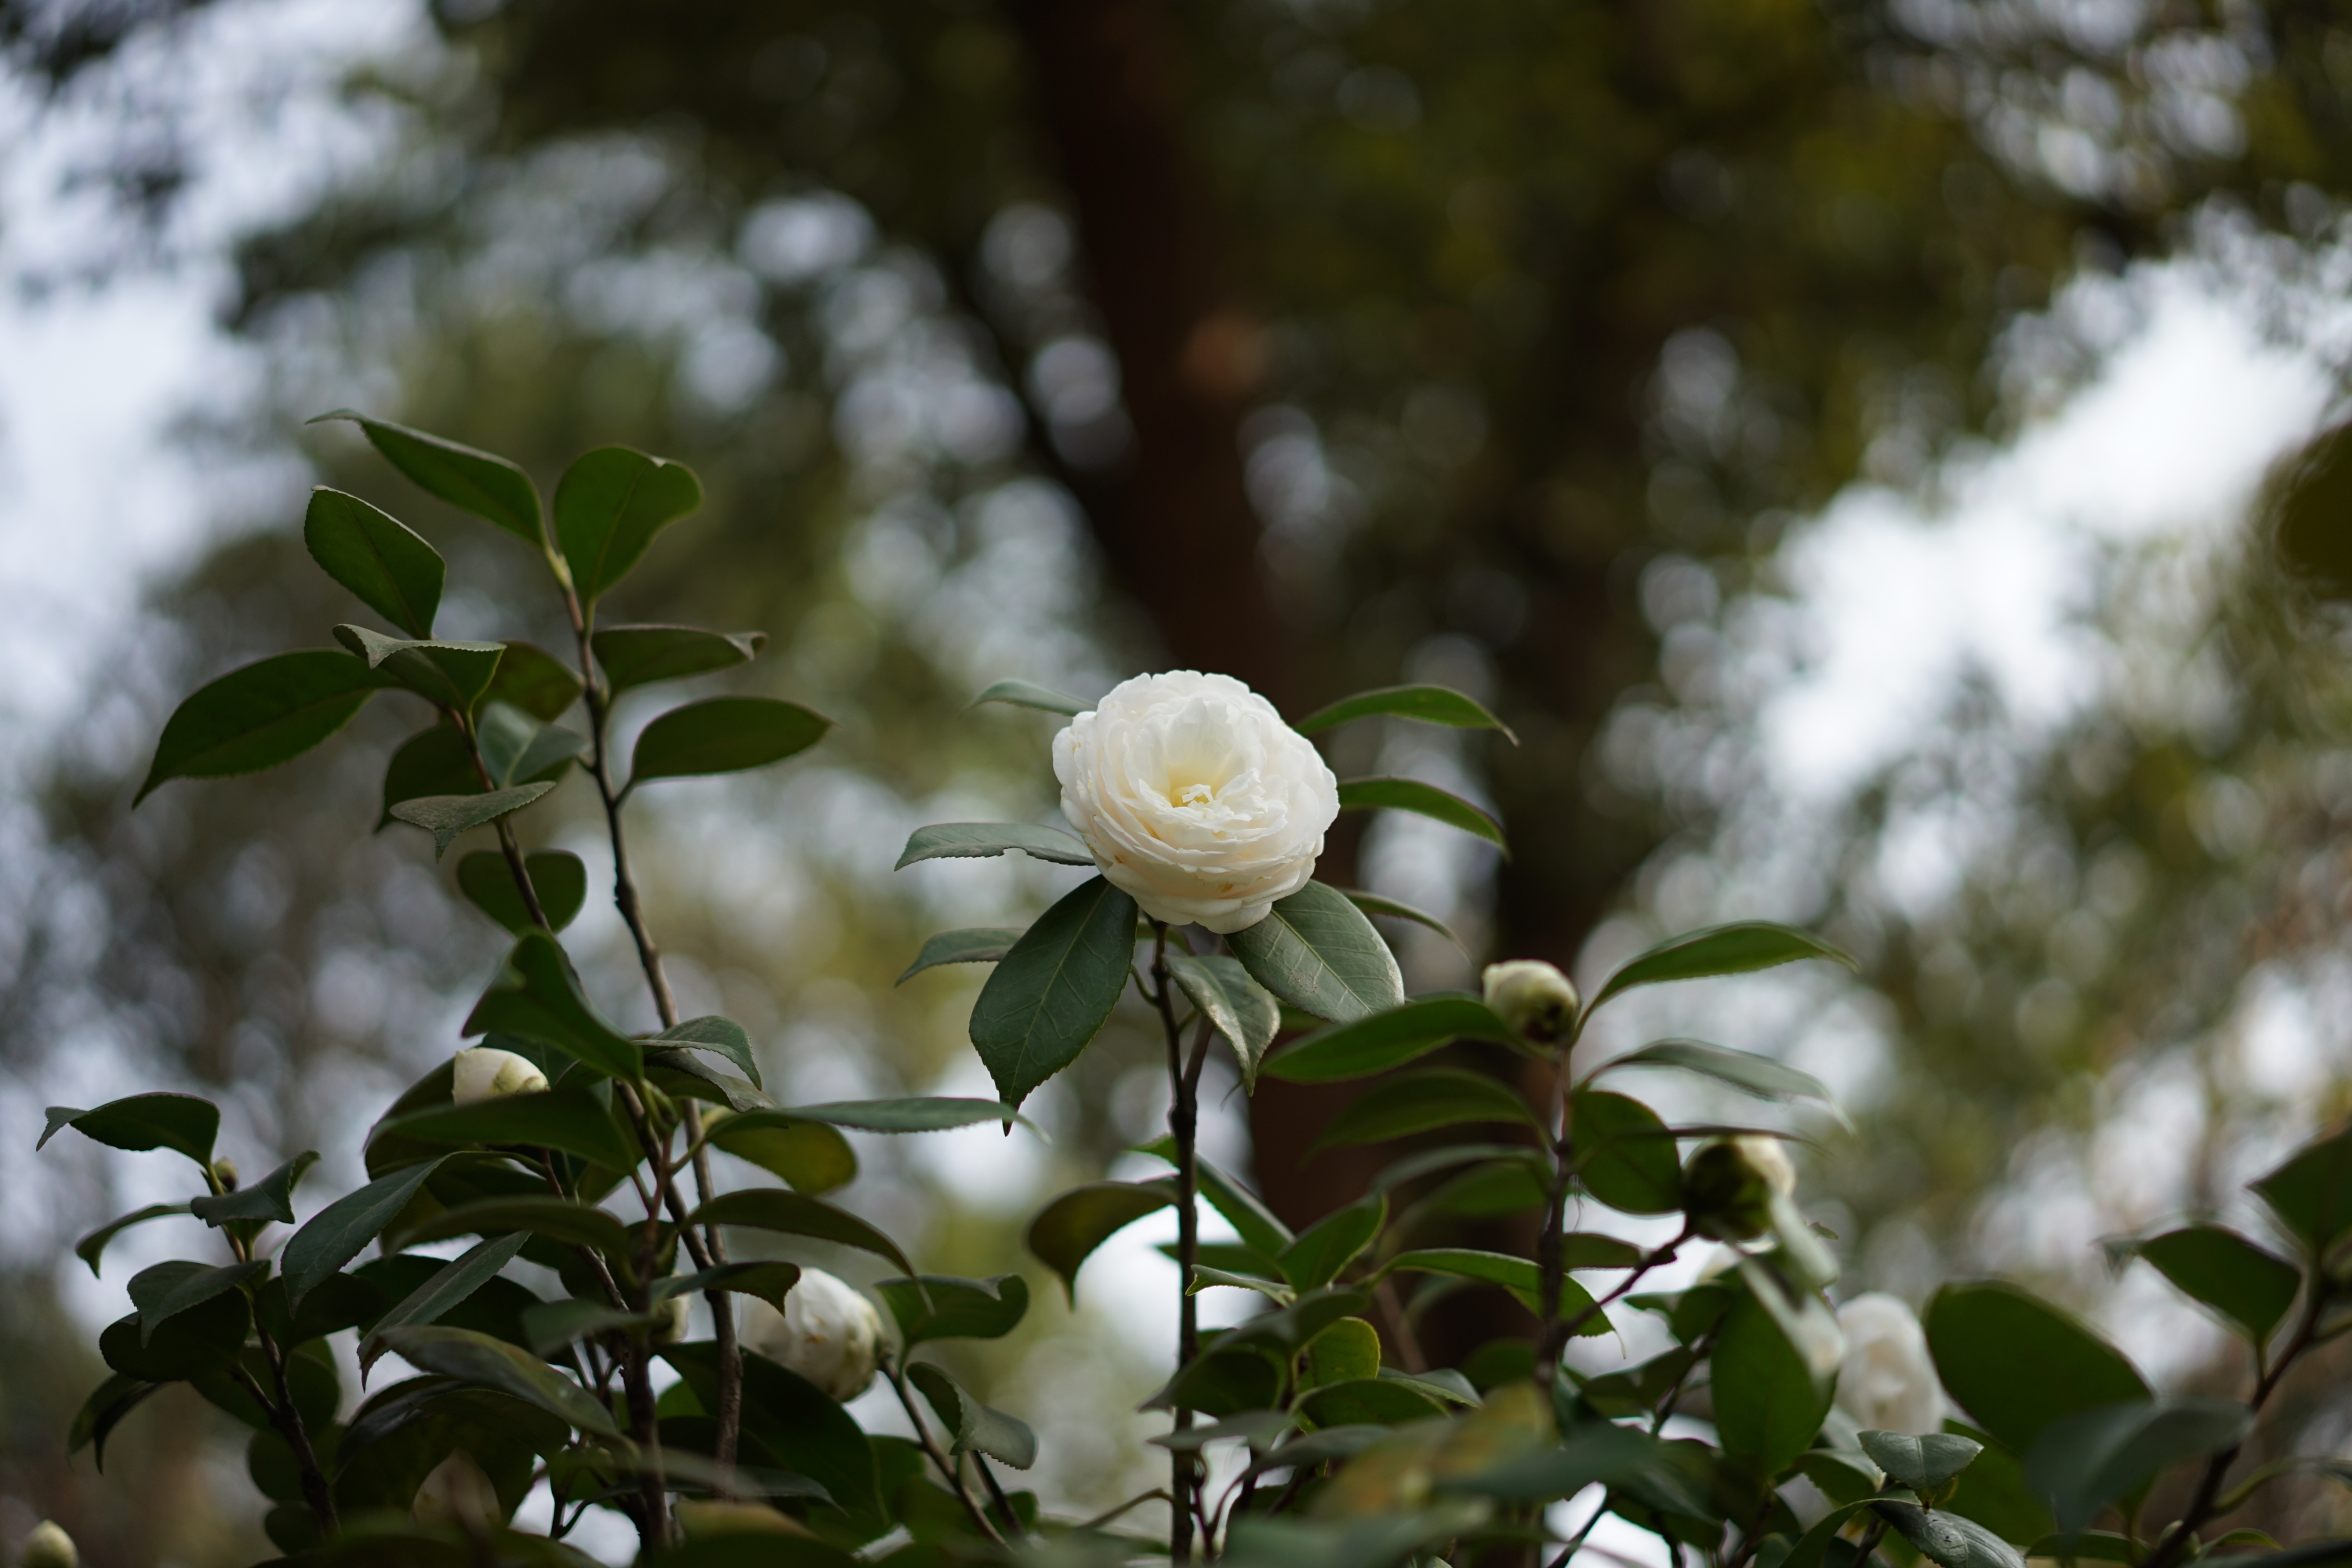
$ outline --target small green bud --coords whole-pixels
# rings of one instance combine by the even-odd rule
[[[1553,1043],[1568,1037],[1581,1002],[1574,985],[1558,967],[1540,960],[1513,960],[1487,966],[1483,973],[1484,998],[1488,1007],[1522,1036],[1536,1042]]]
[[[68,1534],[54,1521],[45,1520],[37,1525],[26,1537],[17,1562],[19,1568],[79,1568],[78,1548]]]
[[[1693,1152],[1684,1168],[1681,1181],[1683,1207],[1698,1234],[1721,1241],[1750,1241],[1771,1228],[1774,1203],[1790,1195],[1795,1188],[1795,1171],[1777,1140],[1751,1135],[1742,1135],[1709,1142]]]
[[[225,1155],[215,1159],[210,1165],[211,1173],[223,1193],[233,1192],[237,1188],[239,1182],[239,1173],[234,1163]]]

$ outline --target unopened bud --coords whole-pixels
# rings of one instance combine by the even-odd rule
[[[1514,960],[1489,965],[1483,972],[1484,997],[1487,1006],[1520,1035],[1531,1040],[1550,1043],[1565,1038],[1572,1026],[1581,1001],[1573,984],[1559,968],[1540,960]]]
[[[653,1310],[656,1321],[649,1335],[650,1342],[656,1346],[668,1345],[681,1342],[687,1333],[691,1302],[688,1296],[681,1294],[668,1298]]]
[[[1682,1204],[1695,1231],[1719,1241],[1748,1241],[1761,1236],[1771,1227],[1774,1203],[1793,1194],[1796,1172],[1778,1141],[1761,1136],[1741,1135],[1705,1144],[1691,1155],[1682,1173]]]
[[[223,1156],[215,1159],[211,1163],[210,1170],[221,1191],[231,1192],[237,1188],[239,1182],[239,1173],[236,1166],[228,1157]]]
[[[453,1083],[453,1103],[463,1106],[519,1094],[543,1092],[550,1089],[548,1079],[537,1066],[516,1053],[492,1047],[462,1048],[457,1053]]]
[[[813,1268],[804,1269],[786,1298],[782,1312],[756,1299],[751,1302],[742,1339],[753,1349],[785,1366],[838,1402],[853,1400],[868,1386],[877,1372],[882,1330],[879,1315],[868,1299],[835,1276]]]
[[[54,1521],[45,1520],[37,1525],[26,1537],[17,1560],[20,1568],[79,1568],[78,1549],[69,1535]]]
[[[427,1475],[413,1499],[411,1515],[417,1522],[426,1524],[454,1523],[472,1532],[504,1522],[505,1511],[488,1476],[466,1449],[455,1450]]]

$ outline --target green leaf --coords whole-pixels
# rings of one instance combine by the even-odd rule
[[[1858,970],[1855,961],[1841,951],[1799,930],[1774,922],[1751,921],[1729,923],[1683,934],[1648,950],[1612,973],[1586,1008],[1587,1015],[1619,994],[1637,986],[1705,977],[1748,973],[1805,959],[1827,959]]]
[[[1872,1510],[1893,1524],[1901,1535],[1938,1568],[2026,1568],[2022,1555],[2008,1543],[1971,1520],[1938,1510],[1930,1510],[1900,1500],[1880,1499],[1872,1500]]]
[[[1436,685],[1411,685],[1360,692],[1314,712],[1293,726],[1300,732],[1310,734],[1352,721],[1371,716],[1391,716],[1459,728],[1495,729],[1517,745],[1517,736],[1477,701],[1458,691]]]
[[[720,1016],[701,1016],[672,1026],[644,1042],[648,1048],[666,1047],[698,1050],[719,1056],[740,1068],[744,1076],[756,1086],[762,1082],[748,1031],[742,1026]]]
[[[1637,1267],[1646,1255],[1641,1247],[1614,1237],[1591,1233],[1569,1232],[1562,1237],[1563,1265],[1570,1269],[1618,1269]]]
[[[1066,865],[1091,867],[1096,863],[1092,853],[1079,837],[1060,829],[1032,825],[954,823],[928,826],[913,832],[893,869],[930,858],[994,857],[1016,849],[1034,858]]]
[[[469,795],[482,794],[485,788],[475,767],[472,749],[464,736],[445,721],[412,736],[395,751],[387,766],[383,789],[383,804],[376,831],[395,821],[392,807],[404,801],[436,795]]]
[[[545,1303],[525,1310],[521,1318],[528,1348],[541,1357],[552,1356],[577,1339],[617,1330],[634,1331],[652,1328],[663,1321],[659,1316],[649,1313],[641,1314],[615,1308],[600,1301],[577,1298]]]
[[[127,1228],[162,1217],[190,1215],[189,1203],[184,1203],[151,1205],[120,1217],[87,1234],[76,1242],[74,1251],[90,1268],[94,1278],[101,1278],[100,1263],[104,1250],[117,1234]]]
[[[709,1132],[711,1145],[772,1173],[797,1191],[816,1195],[836,1189],[854,1180],[859,1168],[856,1153],[841,1132],[833,1126],[811,1121],[772,1119],[769,1113],[754,1112],[749,1116],[729,1115],[716,1121]]]
[[[304,1151],[271,1171],[257,1183],[223,1194],[199,1196],[187,1204],[187,1211],[215,1228],[227,1221],[247,1220],[293,1225],[292,1191],[320,1157],[316,1151]]]
[[[306,513],[303,539],[311,556],[327,574],[412,637],[429,638],[444,585],[446,563],[436,549],[406,527],[359,498],[323,487],[314,488]]]
[[[996,702],[1026,707],[1072,717],[1090,710],[1092,705],[1040,685],[1020,679],[1007,679],[996,682],[976,696],[969,706],[975,708],[984,703]]]
[[[632,1227],[607,1211],[588,1204],[545,1194],[523,1194],[463,1202],[425,1218],[396,1238],[403,1247],[468,1235],[490,1237],[519,1230],[567,1246],[585,1247],[614,1258],[626,1258],[632,1247]]]
[[[1298,1408],[1319,1427],[1307,1441],[1328,1432],[1350,1433],[1369,1425],[1381,1428],[1409,1426],[1444,1415],[1444,1405],[1421,1389],[1382,1377],[1326,1385],[1303,1394]],[[1359,1559],[1342,1553],[1321,1560],[1329,1568],[1356,1563]],[[1295,1443],[1280,1452],[1286,1453],[1302,1446]],[[1310,1448],[1303,1459],[1320,1450]]]
[[[2147,1239],[2120,1244],[2118,1249],[2145,1258],[2178,1289],[2230,1321],[2260,1346],[2284,1319],[2303,1283],[2298,1268],[2234,1232],[2215,1225],[2193,1225]]]
[[[1811,1076],[1771,1058],[1691,1039],[1669,1039],[1653,1043],[1606,1062],[1587,1081],[1616,1069],[1640,1068],[1675,1068],[1708,1078],[1757,1098],[1774,1100],[1796,1099],[1812,1100],[1828,1107],[1843,1125],[1851,1127],[1851,1121],[1836,1105],[1827,1087]]]
[[[36,1145],[37,1151],[64,1127],[70,1126],[97,1142],[129,1152],[167,1149],[182,1152],[209,1171],[220,1112],[211,1102],[194,1095],[159,1091],[126,1097],[87,1110],[66,1107],[48,1107],[47,1127]]]
[[[552,508],[557,540],[583,605],[591,605],[635,566],[660,529],[699,508],[702,489],[693,471],[681,465],[614,446],[593,449],[573,461],[558,483]]]
[[[399,1136],[435,1145],[518,1146],[560,1150],[619,1173],[634,1168],[644,1156],[632,1133],[623,1127],[593,1083],[575,1075],[549,1091],[509,1096],[476,1103],[427,1109],[384,1119],[371,1136]]]
[[[438,706],[469,713],[485,696],[505,648],[498,643],[411,640],[390,637],[364,627],[345,624],[333,628],[336,638],[382,677]]]
[[[102,1330],[100,1341],[100,1356],[112,1370],[148,1382],[163,1383],[196,1378],[234,1363],[250,1330],[251,1304],[243,1290],[230,1289],[216,1292],[202,1302],[164,1321],[150,1338],[142,1333],[138,1312],[127,1315]]]
[[[1295,1239],[1290,1230],[1266,1207],[1260,1198],[1215,1164],[1195,1155],[1195,1173],[1200,1194],[1234,1226],[1244,1244],[1269,1259],[1281,1254]],[[1177,1163],[1174,1138],[1165,1135],[1136,1151],[1152,1155],[1173,1166]]]
[[[514,534],[536,547],[543,546],[539,499],[534,486],[520,468],[504,458],[399,425],[374,419],[347,408],[318,416],[306,423],[347,420],[359,424],[372,444],[400,471],[425,490]]]
[[[1242,1068],[1245,1091],[1254,1092],[1260,1064],[1280,1028],[1279,1007],[1274,997],[1255,984],[1237,960],[1223,955],[1202,957],[1171,951],[1165,960],[1174,980],[1195,1006],[1229,1042]]]
[[[761,651],[767,639],[762,631],[724,634],[682,626],[636,625],[603,627],[592,634],[592,648],[614,695],[641,685],[705,674],[746,664]]]
[[[2251,1184],[2253,1191],[2263,1199],[2292,1236],[2305,1243],[2314,1256],[2325,1255],[2352,1226],[2352,1127],[2308,1145],[2280,1167]]]
[[[927,1363],[915,1363],[907,1369],[908,1379],[918,1388],[952,1435],[950,1454],[979,1452],[1017,1469],[1029,1469],[1037,1458],[1037,1442],[1033,1430],[1018,1419],[982,1404],[939,1367]]]
[[[2037,1541],[2055,1529],[2053,1519],[2024,1479],[2021,1460],[2009,1449],[1993,1444],[1991,1435],[1948,1419],[1945,1429],[1990,1445],[1958,1479],[1957,1489],[1940,1506],[1948,1511],[1971,1519],[2007,1541]]]
[[[1086,1259],[1118,1230],[1174,1202],[1172,1183],[1160,1182],[1100,1182],[1074,1188],[1053,1200],[1034,1220],[1027,1236],[1028,1248],[1060,1277],[1074,1308],[1076,1277]]]
[[[576,731],[544,722],[511,703],[485,701],[476,731],[485,769],[494,787],[507,787],[532,782],[557,782],[570,763],[587,753],[589,740]]]
[[[499,1272],[531,1237],[529,1232],[520,1231],[481,1241],[457,1258],[447,1263],[378,1318],[358,1348],[362,1375],[389,1346],[380,1336],[388,1330],[432,1323],[473,1295]]]
[[[583,688],[580,675],[564,662],[527,642],[507,641],[505,652],[484,699],[485,705],[495,702],[507,703],[546,723],[557,720],[579,699]]]
[[[898,1329],[904,1352],[929,1341],[950,1339],[999,1340],[1018,1325],[1028,1309],[1029,1294],[1025,1280],[1015,1273],[981,1279],[926,1274],[918,1279],[884,1279],[876,1285]]]
[[[812,1237],[863,1250],[886,1258],[908,1276],[915,1272],[908,1258],[887,1235],[862,1219],[814,1197],[778,1189],[751,1189],[720,1195],[699,1206],[689,1217],[689,1223],[733,1225]]]
[[[798,704],[761,697],[717,697],[692,702],[661,714],[645,728],[635,744],[628,791],[656,778],[712,775],[754,768],[789,758],[819,742],[834,722]]]
[[[1402,919],[1417,923],[1441,935],[1458,949],[1464,948],[1460,939],[1436,916],[1410,904],[1375,893],[1360,889],[1342,889],[1344,896],[1368,915],[1378,915]]]
[[[459,889],[468,900],[498,924],[518,935],[534,926],[513,879],[509,864],[501,851],[473,851],[462,858],[456,871]],[[564,850],[540,850],[525,856],[525,869],[552,930],[561,931],[572,922],[585,903],[587,870],[578,856]]]
[[[126,1415],[164,1385],[115,1372],[91,1393],[74,1418],[68,1432],[68,1454],[77,1453],[84,1445],[95,1444],[94,1460],[101,1474],[105,1442]]]
[[[1578,1176],[1588,1192],[1600,1201],[1624,1213],[1639,1215],[1674,1213],[1681,1208],[1680,1165],[1675,1142],[1657,1116],[1638,1100],[1605,1091],[1583,1089],[1571,1096],[1571,1112]]]
[[[1255,980],[1281,1000],[1333,1023],[1348,1023],[1402,1004],[1402,981],[1395,959],[1364,914],[1341,891],[1325,883],[1310,881],[1297,892],[1275,903],[1266,918],[1227,937],[1227,942]]]
[[[1859,1433],[1860,1445],[1891,1480],[1933,1500],[1984,1451],[1983,1445],[1963,1436],[1941,1433],[1916,1435],[1873,1430]]]
[[[792,1119],[881,1133],[906,1133],[950,1130],[993,1121],[1009,1129],[1013,1124],[1031,1125],[1010,1107],[1000,1102],[971,1098],[938,1097],[906,1097],[861,1101],[830,1102],[793,1107],[782,1113]]]
[[[461,1031],[469,1037],[494,1029],[544,1042],[610,1077],[634,1079],[642,1068],[639,1045],[615,1030],[590,1007],[566,954],[551,934],[535,929],[525,931],[511,951],[507,963],[476,1005]]]
[[[1396,1273],[1427,1273],[1499,1286],[1507,1289],[1531,1311],[1540,1311],[1540,1271],[1533,1261],[1504,1254],[1465,1248],[1430,1248],[1403,1252],[1381,1266],[1380,1277]],[[1561,1300],[1562,1316],[1572,1316],[1593,1303],[1590,1293],[1574,1280],[1563,1279]],[[1580,1331],[1580,1337],[1597,1337],[1613,1331],[1604,1314],[1595,1314]]]
[[[1510,1122],[1541,1131],[1541,1124],[1517,1091],[1489,1075],[1462,1068],[1436,1068],[1406,1074],[1367,1089],[1332,1119],[1308,1152],[1388,1141],[1433,1129],[1474,1122]]]
[[[2236,1447],[2252,1428],[2253,1412],[2237,1402],[2212,1398],[2169,1396],[2125,1402],[2075,1412],[2050,1421],[2025,1453],[2026,1478],[2049,1502],[2061,1532],[2081,1530],[2109,1504],[2134,1494],[2170,1466]]]
[[[743,1432],[764,1445],[782,1467],[821,1483],[849,1517],[847,1523],[861,1541],[881,1535],[892,1527],[878,1493],[877,1457],[870,1441],[841,1406],[804,1380],[756,1352],[743,1355]],[[715,1343],[705,1341],[666,1347],[660,1354],[677,1368],[707,1410],[717,1408],[718,1376]],[[757,1538],[772,1553],[778,1537]]]
[[[402,802],[391,807],[394,817],[429,831],[435,838],[436,860],[445,855],[450,845],[464,832],[493,822],[529,805],[556,787],[551,784],[541,783],[470,795],[425,796]]]
[[[1059,900],[1018,939],[984,984],[971,1017],[970,1037],[1006,1104],[1016,1107],[1038,1086],[1073,1062],[1108,1019],[1124,989],[1134,960],[1136,906],[1130,896],[1097,876]]]
[[[1830,1394],[1816,1381],[1805,1356],[1789,1340],[1762,1301],[1751,1293],[1735,1301],[1718,1333],[1711,1361],[1711,1386],[1717,1427],[1726,1454],[1744,1463],[1756,1476],[1769,1479],[1785,1471],[1811,1443],[1831,1406]]]
[[[1410,778],[1379,776],[1340,781],[1337,791],[1341,810],[1396,809],[1415,813],[1478,837],[1498,847],[1508,858],[1507,846],[1501,826],[1476,805],[1443,789]]]
[[[1381,1370],[1381,1350],[1379,1333],[1372,1324],[1360,1318],[1346,1318],[1326,1329],[1307,1344],[1300,1382],[1302,1389],[1377,1378]]]
[[[136,1311],[142,1346],[151,1343],[158,1325],[225,1292],[240,1289],[257,1278],[267,1276],[270,1266],[265,1258],[215,1267],[180,1259],[153,1265],[132,1277],[127,1291]]]
[[[1291,1082],[1330,1082],[1370,1076],[1402,1065],[1461,1038],[1507,1043],[1513,1037],[1507,1025],[1480,1001],[1466,996],[1443,995],[1417,999],[1352,1021],[1328,1027],[1292,1043],[1265,1065],[1266,1076]]]
[[[968,928],[936,934],[926,941],[917,958],[894,984],[901,984],[922,971],[941,965],[968,963],[992,963],[1000,961],[1022,934],[1017,928]]]
[[[1704,1519],[1712,1511],[1689,1478],[1667,1455],[1665,1443],[1645,1432],[1603,1421],[1583,1421],[1563,1431],[1559,1446],[1508,1456],[1478,1470],[1441,1479],[1441,1488],[1523,1505],[1568,1499],[1590,1485],[1601,1484],[1654,1510]]]
[[[799,1266],[789,1262],[766,1261],[722,1264],[690,1275],[670,1277],[656,1282],[652,1289],[656,1300],[665,1300],[678,1294],[719,1290],[754,1296],[782,1310],[789,1291],[796,1285],[803,1272]]]
[[[450,1326],[413,1324],[393,1328],[382,1334],[387,1349],[421,1369],[494,1389],[541,1408],[577,1428],[608,1437],[621,1436],[609,1410],[587,1391],[523,1349],[477,1331]]]
[[[349,1262],[397,1215],[442,1161],[435,1159],[385,1175],[333,1202],[297,1230],[280,1251],[278,1261],[291,1306],[298,1308],[306,1294]]]
[[[214,778],[250,773],[276,766],[311,750],[344,726],[375,692],[394,684],[362,660],[334,650],[307,650],[274,656],[239,668],[203,687],[182,702],[166,723],[134,806],[163,784],[173,778]]]
[[[1226,1331],[1215,1343],[1218,1350],[1261,1345],[1286,1356],[1298,1352],[1333,1324],[1349,1317],[1360,1317],[1371,1308],[1371,1297],[1361,1289],[1317,1289],[1290,1306],[1255,1317]]]
[[[1923,1321],[1930,1350],[1945,1389],[1976,1423],[2016,1454],[2027,1454],[2044,1429],[2061,1418],[2087,1410],[2149,1398],[2147,1386],[2125,1356],[2078,1320],[2014,1285],[1990,1280],[1944,1286],[1930,1301]]]
[[[1324,1217],[1303,1232],[1276,1258],[1285,1278],[1302,1292],[1326,1286],[1373,1243],[1387,1217],[1387,1194],[1375,1193]]]

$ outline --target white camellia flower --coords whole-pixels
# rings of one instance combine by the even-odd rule
[[[1941,1431],[1948,1406],[1919,1320],[1904,1300],[1887,1293],[1871,1292],[1856,1296],[1838,1308],[1837,1317],[1846,1341],[1834,1402],[1864,1429],[1921,1435]]]
[[[457,1053],[453,1088],[453,1103],[462,1106],[517,1094],[546,1091],[551,1085],[540,1068],[519,1054],[492,1047],[462,1048]]]
[[[1580,997],[1571,981],[1553,964],[1540,960],[1512,960],[1486,966],[1482,974],[1484,999],[1487,1006],[1524,1036],[1536,1040],[1555,1041],[1565,1036],[1580,1006]]]
[[[1309,742],[1287,725],[1269,702],[1230,676],[1181,670],[1134,678],[1111,689],[1092,710],[1078,715],[1055,738],[1054,763],[1065,814],[1089,847],[1105,879],[1133,897],[1148,917],[1173,924],[1196,923],[1224,935],[1263,921],[1273,903],[1307,883],[1339,809],[1337,779]]]
[[[865,1296],[837,1278],[818,1268],[805,1268],[787,1296],[783,1312],[755,1298],[749,1301],[741,1329],[742,1343],[794,1372],[836,1401],[845,1403],[865,1391],[876,1374],[882,1332],[879,1312]]]

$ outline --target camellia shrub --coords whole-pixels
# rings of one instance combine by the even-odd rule
[[[2090,1327],[2007,1282],[1948,1284],[1923,1315],[1882,1294],[1832,1304],[1835,1255],[1801,1214],[1779,1136],[1745,1126],[1674,1126],[1616,1085],[1628,1067],[1691,1073],[1762,1100],[1827,1099],[1820,1083],[1769,1058],[1682,1039],[1591,1064],[1577,1050],[1594,1014],[1636,988],[1843,956],[1803,931],[1754,921],[1685,934],[1632,960],[1585,997],[1546,963],[1496,963],[1482,993],[1411,996],[1368,912],[1424,916],[1313,879],[1327,829],[1345,809],[1410,809],[1499,842],[1501,828],[1466,802],[1408,779],[1336,780],[1308,736],[1370,717],[1501,730],[1475,700],[1432,686],[1364,692],[1293,723],[1231,678],[1180,671],[1130,679],[1092,707],[1014,681],[982,697],[1069,714],[1050,757],[1070,826],[956,823],[917,831],[899,862],[1021,853],[1096,872],[1024,930],[964,930],[931,937],[908,969],[988,963],[970,1035],[1000,1097],[784,1105],[766,1091],[747,1031],[723,1017],[680,1018],[635,887],[624,825],[644,785],[775,764],[821,742],[830,721],[787,700],[719,695],[669,707],[615,756],[611,715],[629,692],[745,664],[759,635],[599,622],[599,601],[700,495],[685,468],[613,447],[580,458],[547,505],[514,464],[398,426],[344,413],[403,474],[538,552],[573,634],[565,650],[435,638],[445,563],[404,524],[350,495],[317,489],[303,531],[311,556],[383,625],[336,626],[337,647],[267,658],[196,690],[168,721],[142,789],[269,768],[325,741],[377,695],[422,706],[384,780],[384,817],[429,832],[465,895],[508,934],[451,1057],[384,1109],[364,1141],[365,1184],[322,1205],[303,1201],[312,1152],[245,1182],[215,1147],[218,1111],[201,1097],[161,1092],[49,1111],[47,1131],[189,1161],[191,1196],[121,1216],[77,1245],[92,1270],[123,1227],[173,1218],[193,1255],[139,1272],[69,1445],[94,1450],[159,1387],[184,1382],[251,1428],[248,1468],[286,1562],[407,1564],[587,1562],[564,1538],[594,1509],[626,1516],[650,1564],[1225,1562],[1274,1568],[1567,1562],[1607,1514],[1717,1568],[2021,1567],[2026,1557],[2138,1564],[2314,1564],[2352,1558],[2352,1541],[2294,1545],[2215,1526],[2267,1483],[2332,1461],[2238,1462],[2265,1402],[2305,1352],[2352,1326],[2352,1132],[2319,1141],[2253,1185],[2277,1233],[2265,1243],[2204,1223],[2119,1245],[2243,1336],[2252,1361],[2242,1399],[2164,1395]],[[1031,1428],[959,1385],[929,1347],[1009,1333],[1031,1305],[1022,1273],[979,1280],[921,1273],[892,1237],[824,1195],[856,1177],[845,1129],[904,1134],[1017,1120],[1024,1099],[1083,1053],[1132,984],[1164,1031],[1171,1100],[1159,1178],[1081,1185],[1035,1216],[1027,1246],[1074,1297],[1086,1259],[1121,1226],[1174,1209],[1181,1328],[1160,1390],[1167,1484],[1093,1521],[1050,1518],[1018,1479],[1039,1457]],[[1195,1149],[1203,1064],[1228,1051],[1243,1081],[1370,1082],[1322,1133],[1323,1145],[1406,1144],[1361,1197],[1297,1233]],[[574,779],[603,808],[625,921],[662,1028],[632,1036],[588,1002],[561,938],[589,890],[577,857],[524,847],[526,813]],[[1507,1291],[1535,1325],[1450,1367],[1425,1362],[1411,1325],[1439,1292]],[[1563,1352],[1634,1314],[1651,1314],[1672,1345],[1641,1363],[1591,1375]],[[1528,1215],[1529,1255],[1413,1244],[1433,1216]],[[768,1254],[810,1241],[865,1251],[896,1271],[871,1292]],[[919,1436],[868,1434],[843,1408],[880,1378]],[[1460,1040],[1517,1055],[1538,1092],[1432,1056]],[[393,1354],[416,1374],[347,1391],[327,1339],[350,1330],[364,1369]],[[1680,1291],[1643,1290],[1654,1269],[1702,1244],[1719,1265]],[[1200,1328],[1196,1292],[1215,1288],[1261,1299],[1235,1327]],[[1643,1216],[1663,1246],[1567,1226],[1570,1211]],[[539,1483],[554,1500],[544,1535],[509,1523]],[[714,1147],[775,1178],[722,1191]],[[27,1551],[69,1563],[72,1543],[45,1525]],[[708,1302],[711,1338],[686,1337],[693,1297]],[[1165,1535],[1136,1530],[1142,1502],[1164,1504]],[[1203,1204],[1237,1239],[1201,1239]]]

